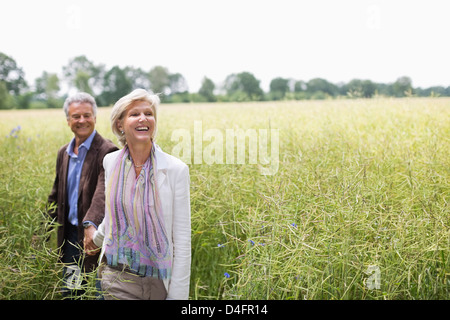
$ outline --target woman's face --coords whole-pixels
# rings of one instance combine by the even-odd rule
[[[152,138],[156,123],[153,111],[149,102],[145,101],[135,101],[128,107],[123,117],[118,124],[118,129],[124,132],[125,137],[128,144],[143,143],[152,143]]]

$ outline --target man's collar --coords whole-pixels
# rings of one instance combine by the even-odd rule
[[[79,148],[83,146],[84,147],[88,150],[90,149],[91,145],[96,133],[96,132],[95,128],[94,130],[90,136],[79,146]],[[69,144],[66,150],[67,153],[71,156],[74,154],[73,151],[74,146],[75,142],[75,137],[74,137]]]
[[[94,131],[92,133],[80,146],[82,146],[86,147],[87,150],[89,150],[93,140],[96,133],[96,132],[95,128]]]

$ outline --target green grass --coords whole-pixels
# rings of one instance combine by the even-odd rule
[[[278,129],[280,134],[279,171],[273,176],[260,175],[258,165],[190,164],[192,220],[192,254],[191,299],[448,299],[450,280],[450,227],[449,200],[450,98],[422,99],[402,99],[340,100],[230,104],[161,105],[157,143],[169,154],[177,141],[171,141],[171,133],[179,127],[193,132],[194,121],[202,121],[203,132],[209,128],[216,129]],[[46,242],[43,211],[53,181],[56,151],[73,136],[65,122],[62,110],[0,112],[0,286],[0,299],[60,299],[59,293],[61,267],[56,264],[53,230],[50,241]],[[103,135],[116,141],[109,129],[109,109],[101,108],[97,120],[97,129]],[[380,289],[369,288],[369,265],[379,269]],[[19,124],[21,128],[16,138],[6,136]]]

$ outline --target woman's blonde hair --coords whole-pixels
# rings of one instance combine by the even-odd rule
[[[121,121],[127,110],[128,106],[137,101],[145,101],[149,103],[152,109],[155,120],[155,127],[152,136],[152,140],[155,141],[157,130],[157,110],[160,103],[160,99],[158,95],[149,92],[144,89],[136,89],[132,91],[132,92],[118,100],[113,107],[111,115],[111,127],[113,132],[117,137],[120,143],[123,147],[126,143],[126,138],[118,128],[117,125]]]

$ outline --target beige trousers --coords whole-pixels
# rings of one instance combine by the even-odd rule
[[[100,268],[101,286],[105,300],[162,300],[166,299],[167,293],[163,281],[152,277],[144,277],[128,272],[130,271],[112,268],[106,265],[102,265]]]

